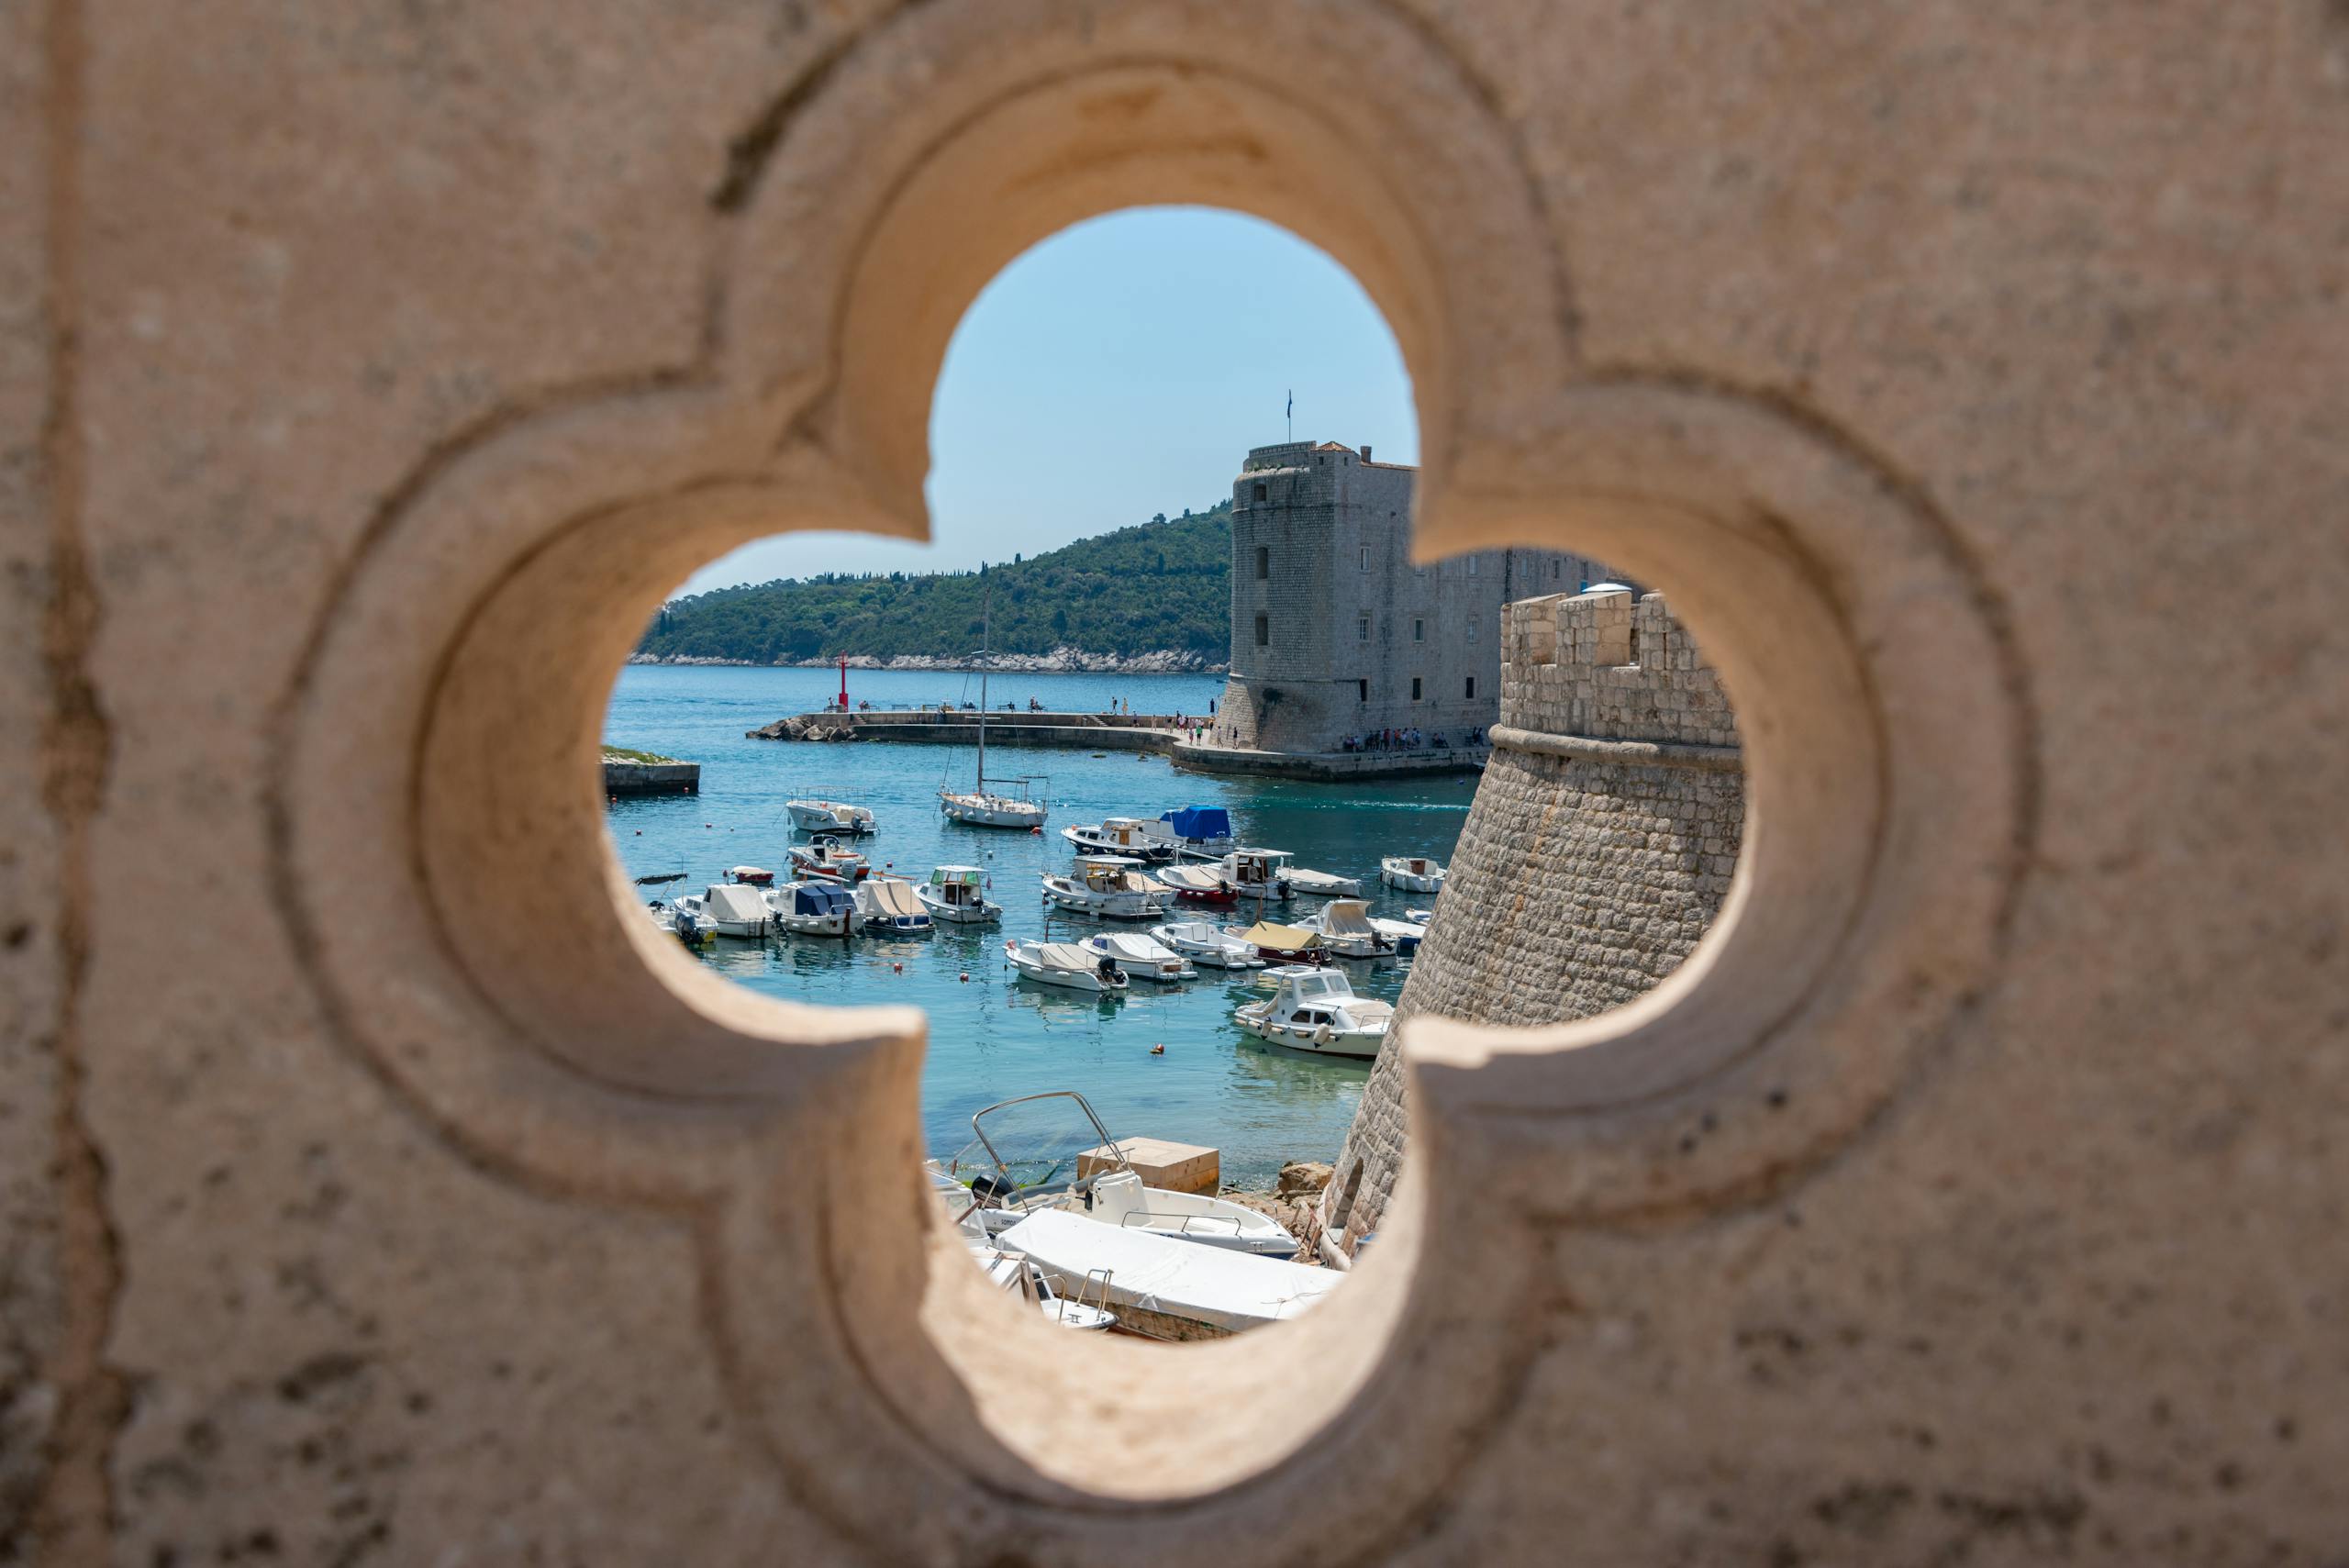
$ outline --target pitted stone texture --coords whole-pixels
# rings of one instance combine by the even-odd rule
[[[1546,755],[1502,744],[1488,762],[1452,861],[1438,912],[1398,1001],[1397,1026],[1379,1055],[1336,1164],[1341,1176],[1326,1195],[1321,1219],[1342,1247],[1379,1226],[1406,1159],[1406,1084],[1400,1051],[1403,1026],[1417,1014],[1520,1027],[1584,1018],[1635,999],[1670,973],[1699,943],[1730,888],[1745,826],[1742,776],[1735,768],[1609,760],[1603,745],[1596,757]],[[1502,725],[1536,734],[1727,748],[1736,727],[1718,678],[1661,595],[1607,592],[1520,601],[1505,608]]]

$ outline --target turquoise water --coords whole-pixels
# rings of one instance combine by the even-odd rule
[[[1147,923],[1101,923],[1041,907],[1039,873],[1068,869],[1074,851],[1057,829],[1114,814],[1149,817],[1183,804],[1224,806],[1241,841],[1294,851],[1297,864],[1363,878],[1373,912],[1396,916],[1427,895],[1393,894],[1375,884],[1380,856],[1411,852],[1449,861],[1473,792],[1474,778],[1338,784],[1229,780],[1175,772],[1163,757],[1019,748],[990,752],[990,773],[1049,773],[1050,822],[1042,838],[946,822],[935,802],[942,780],[967,788],[974,758],[968,749],[877,743],[829,746],[745,740],[746,729],[824,705],[840,683],[831,671],[640,665],[622,672],[608,711],[607,740],[702,763],[701,795],[619,801],[608,808],[618,854],[631,875],[686,870],[687,881],[644,895],[698,889],[744,862],[788,874],[786,799],[810,795],[861,803],[877,813],[879,832],[861,844],[876,867],[919,879],[936,863],[982,864],[1006,913],[998,927],[948,927],[913,940],[773,938],[763,944],[721,940],[705,960],[718,973],[765,995],[815,1004],[915,1003],[932,1019],[922,1108],[932,1152],[949,1155],[969,1140],[971,1112],[1013,1095],[1073,1087],[1086,1095],[1114,1134],[1160,1137],[1219,1147],[1227,1181],[1264,1185],[1285,1160],[1333,1157],[1357,1105],[1369,1065],[1304,1056],[1246,1039],[1230,1021],[1233,1006],[1264,994],[1252,981],[1212,971],[1171,988],[1136,981],[1125,1000],[1105,1001],[1018,981],[1001,959],[1007,936],[1074,940],[1101,929],[1147,930]],[[1223,685],[1219,676],[1042,674],[994,676],[991,700],[1098,712],[1117,698],[1145,713],[1204,713]],[[977,678],[955,673],[850,672],[850,697],[885,706],[977,699]],[[1406,960],[1382,971],[1346,966],[1358,992],[1393,1001],[1408,969]]]

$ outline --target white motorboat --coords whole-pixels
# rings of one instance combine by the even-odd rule
[[[956,1230],[980,1271],[1006,1293],[1035,1307],[1055,1326],[1085,1331],[1102,1331],[1115,1325],[1115,1316],[1105,1307],[1060,1296],[1026,1255],[997,1247],[978,1218],[978,1207],[971,1191],[932,1164],[928,1167],[933,1190],[947,1223]]]
[[[843,883],[852,883],[863,880],[870,874],[870,866],[864,856],[842,847],[837,840],[828,837],[820,837],[803,846],[791,846],[786,853],[804,877],[818,878]]]
[[[1140,919],[1163,915],[1166,889],[1133,869],[1141,862],[1120,856],[1082,856],[1073,874],[1063,876],[1046,873],[1041,880],[1044,902],[1077,913],[1105,917]]]
[[[769,912],[760,890],[739,883],[708,885],[702,895],[684,895],[674,901],[680,915],[691,917],[701,929],[729,938],[756,939],[765,936],[769,923]]]
[[[1028,1257],[1057,1289],[1071,1296],[1085,1290],[1105,1300],[1128,1332],[1172,1340],[1232,1334],[1304,1314],[1346,1278],[1338,1271],[1194,1244],[1148,1229],[1108,1226],[1062,1209],[1048,1209],[1030,1215],[995,1239],[998,1246]]]
[[[1061,835],[1081,852],[1129,856],[1146,862],[1163,862],[1174,860],[1178,845],[1171,839],[1149,832],[1150,825],[1137,818],[1113,817],[1097,823],[1063,828]]]
[[[894,877],[876,877],[856,883],[852,890],[858,918],[865,930],[905,934],[919,934],[932,929],[932,918],[909,880]]]
[[[1159,868],[1154,873],[1157,881],[1174,894],[1179,901],[1218,906],[1230,906],[1237,903],[1237,895],[1224,884],[1219,867],[1170,865]]]
[[[1388,886],[1409,892],[1441,893],[1446,874],[1446,867],[1427,857],[1388,856],[1381,860],[1381,880]]]
[[[1369,917],[1366,904],[1357,899],[1332,899],[1313,917],[1298,922],[1300,929],[1319,932],[1324,951],[1331,957],[1372,960],[1394,957],[1397,950],[1394,940],[1377,931]]]
[[[1434,910],[1414,908],[1407,908],[1405,912],[1406,917],[1409,922],[1425,928],[1431,925],[1434,915]]]
[[[867,836],[876,832],[875,818],[870,809],[842,802],[820,799],[796,799],[785,802],[785,808],[796,828],[812,834]]]
[[[989,779],[985,773],[987,709],[987,651],[984,644],[991,636],[991,586],[983,614],[983,646],[978,654],[981,684],[977,715],[977,760],[974,787],[967,791],[940,790],[941,810],[952,820],[970,825],[1041,832],[1047,817],[1045,803],[1030,798],[1030,786],[1039,781],[1036,777],[998,778],[994,783],[1014,785],[1017,794],[989,789]]]
[[[1374,930],[1393,941],[1397,956],[1409,956],[1416,953],[1426,933],[1425,924],[1408,920],[1399,920],[1380,917],[1371,917],[1369,922]]]
[[[960,924],[991,923],[1000,918],[1002,906],[984,897],[985,873],[979,866],[944,865],[934,868],[927,884],[917,886],[917,896],[936,920]]]
[[[1267,973],[1278,984],[1274,996],[1264,1001],[1243,1005],[1235,1010],[1234,1019],[1244,1031],[1270,1043],[1314,1053],[1353,1058],[1375,1058],[1394,1018],[1390,1005],[1356,996],[1343,972],[1287,964]]]
[[[1230,970],[1261,969],[1264,962],[1252,943],[1228,933],[1208,920],[1187,920],[1152,927],[1151,935],[1166,947],[1192,961],[1195,964]]]
[[[1131,976],[1168,984],[1197,977],[1197,970],[1178,952],[1164,946],[1147,934],[1110,931],[1087,938],[1080,944],[1096,954],[1114,960]]]
[[[1217,1195],[1149,1187],[1084,1096],[1073,1091],[1050,1091],[1001,1102],[974,1114],[972,1126],[994,1169],[974,1178],[969,1193],[978,1207],[974,1217],[989,1233],[1000,1233],[1030,1214],[1055,1209],[1111,1228],[1147,1232],[1221,1250],[1286,1259],[1301,1250],[1297,1238],[1266,1215]],[[1063,1099],[1081,1109],[1093,1135],[1052,1160],[1037,1182],[1022,1185],[997,1144],[1033,1146],[1032,1129],[1004,1112]],[[1021,1163],[1043,1163],[1049,1154],[1030,1153]],[[1002,1118],[991,1131],[988,1118]]]
[[[1041,984],[1074,990],[1104,994],[1121,994],[1128,988],[1127,977],[1116,962],[1087,951],[1080,944],[1012,940],[1004,943],[1005,957],[1021,977]]]
[[[1283,873],[1292,893],[1327,897],[1358,898],[1363,891],[1360,880],[1305,868],[1288,867]]]
[[[712,933],[702,927],[696,918],[662,901],[653,901],[648,905],[648,913],[656,928],[677,940],[686,947],[697,951],[708,945],[714,939]]]
[[[1236,846],[1228,812],[1222,807],[1191,806],[1162,813],[1157,822],[1145,824],[1145,832],[1152,838],[1166,841],[1181,858],[1218,861]]]
[[[815,879],[789,883],[763,894],[774,929],[800,935],[842,937],[850,935],[857,921],[857,911],[849,889],[837,882]]]
[[[1290,858],[1288,852],[1254,848],[1241,848],[1224,856],[1218,866],[1219,879],[1224,886],[1241,899],[1286,901],[1290,895],[1288,879],[1282,863]]]
[[[1222,928],[1226,936],[1250,947],[1261,958],[1275,964],[1319,964],[1327,955],[1319,932],[1301,927],[1260,920],[1247,929],[1235,926]]]

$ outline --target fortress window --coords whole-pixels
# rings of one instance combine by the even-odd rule
[[[1424,642],[1424,632],[1425,623],[1423,619],[1415,618],[1412,624],[1413,628],[1412,639],[1415,643]]]
[[[1256,548],[1256,581],[1260,583],[1273,574],[1273,550],[1270,545],[1260,544]]]
[[[1422,677],[1414,676],[1411,680],[1411,700],[1415,703],[1422,699]]]
[[[1254,629],[1256,645],[1260,647],[1269,646],[1269,619],[1266,614],[1259,613],[1255,617]]]
[[[1473,675],[1465,678],[1465,687],[1464,695],[1466,699],[1473,700],[1475,696],[1475,679]]]
[[[1253,486],[1253,500],[1257,502],[1264,502],[1268,499],[1267,485],[1263,483],[1256,483]]]
[[[1364,679],[1357,679],[1358,695],[1358,704],[1366,705],[1368,698],[1368,681]]]
[[[1472,643],[1478,641],[1480,629],[1480,617],[1472,617],[1467,620],[1466,637],[1468,641]]]
[[[1370,639],[1371,625],[1371,616],[1364,614],[1358,617],[1358,640],[1366,642]]]
[[[1467,575],[1473,577],[1479,574],[1479,558],[1475,555],[1469,555],[1467,559]]]
[[[1360,570],[1366,572],[1370,570],[1369,549],[1364,545],[1360,548]]]

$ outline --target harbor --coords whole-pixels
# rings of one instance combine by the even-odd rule
[[[1258,971],[1200,969],[1197,978],[1166,985],[1138,979],[1115,1001],[1019,980],[1002,954],[1007,940],[1078,943],[1108,930],[1146,935],[1153,924],[1200,917],[1247,926],[1255,911],[1184,909],[1140,922],[1095,918],[1044,906],[1041,877],[1073,871],[1079,852],[1063,828],[1197,806],[1226,811],[1237,839],[1290,851],[1291,863],[1357,880],[1372,914],[1401,922],[1430,895],[1387,889],[1377,880],[1385,853],[1450,857],[1473,792],[1473,779],[1382,781],[1353,789],[1178,773],[1163,755],[1101,749],[1025,752],[995,761],[998,714],[989,715],[990,773],[1030,774],[1051,811],[1041,835],[947,822],[938,806],[941,785],[969,786],[974,753],[951,747],[868,741],[852,751],[773,745],[747,738],[767,715],[818,707],[838,680],[825,670],[633,667],[621,674],[607,729],[614,741],[696,759],[704,769],[699,796],[622,799],[607,808],[614,845],[629,876],[683,875],[643,891],[646,900],[721,883],[738,863],[790,874],[788,849],[809,839],[794,831],[786,802],[809,795],[852,800],[874,813],[876,831],[846,841],[878,874],[923,880],[939,865],[975,865],[1004,913],[996,925],[937,924],[924,935],[715,941],[700,962],[764,995],[815,1004],[913,1003],[932,1018],[921,1112],[930,1153],[946,1158],[968,1142],[973,1112],[1019,1094],[1080,1088],[1115,1131],[1218,1149],[1224,1184],[1269,1195],[1284,1164],[1331,1159],[1352,1122],[1371,1063],[1274,1046],[1242,1029],[1234,1011],[1271,995]],[[1055,712],[1100,712],[1130,701],[1137,713],[1203,712],[1221,683],[1212,675],[1023,675],[1010,690],[1024,704],[1030,689]],[[959,674],[911,672],[852,673],[852,698],[910,704],[964,701]],[[1410,970],[1409,959],[1347,968],[1353,988],[1366,999],[1392,1005]],[[1303,896],[1266,913],[1271,922],[1312,915],[1325,901]]]

